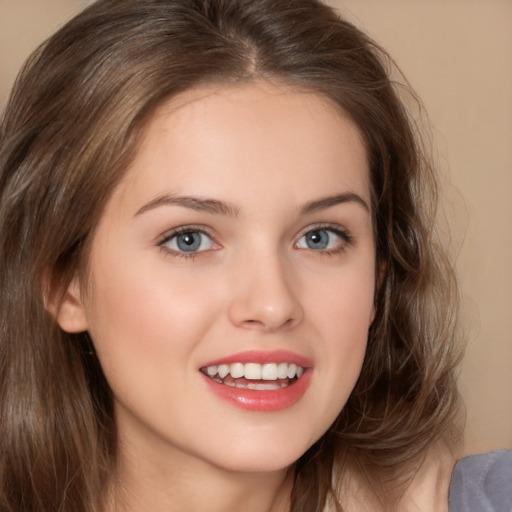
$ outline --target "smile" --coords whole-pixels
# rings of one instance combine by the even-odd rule
[[[304,368],[293,363],[271,363],[261,364],[252,362],[246,363],[237,362],[230,364],[211,365],[200,369],[203,373],[218,383],[241,389],[248,389],[260,391],[271,390],[275,390],[288,387],[304,374]]]
[[[269,412],[276,412],[292,406],[300,400],[308,388],[312,377],[312,363],[305,358],[287,351],[274,351],[268,352],[250,351],[207,363],[199,369],[206,385],[215,395],[239,408],[252,411]]]

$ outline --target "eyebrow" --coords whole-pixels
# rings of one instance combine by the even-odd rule
[[[234,217],[238,216],[239,212],[238,208],[225,202],[214,199],[186,196],[177,196],[170,194],[166,194],[156,198],[143,206],[135,213],[135,216],[142,214],[146,212],[162,206],[180,206],[202,212],[225,215]]]
[[[239,214],[239,209],[235,206],[220,200],[188,196],[178,196],[170,194],[166,194],[156,198],[142,206],[134,215],[137,216],[162,206],[179,206],[207,213],[224,215],[236,218]],[[366,201],[357,194],[350,192],[326,197],[306,203],[300,210],[300,215],[306,215],[341,204],[353,202],[360,205],[369,212],[370,208]]]
[[[370,206],[362,197],[357,194],[351,192],[347,192],[323,198],[306,203],[300,210],[301,215],[306,215],[344,203],[356,203],[362,206],[366,210],[370,213]]]

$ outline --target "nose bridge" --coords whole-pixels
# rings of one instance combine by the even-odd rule
[[[302,320],[303,314],[302,307],[297,293],[295,280],[293,274],[293,269],[277,247],[272,249],[260,247],[260,250],[252,251],[250,255],[241,258],[232,277],[232,293],[229,314],[233,324],[242,327],[267,331],[273,331],[284,328],[289,328],[297,324]]]

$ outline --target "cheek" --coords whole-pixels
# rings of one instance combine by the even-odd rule
[[[184,275],[178,278],[160,273],[156,273],[133,265],[130,272],[113,264],[95,276],[94,294],[90,301],[91,306],[88,310],[89,330],[106,375],[122,372],[130,373],[143,372],[145,367],[150,374],[155,365],[164,365],[192,353],[206,331],[218,315],[216,298],[214,294],[205,294],[203,289],[193,283]]]
[[[324,417],[321,424],[324,431],[330,426],[345,405],[358,379],[365,355],[369,327],[373,318],[374,308],[374,277],[371,260],[366,266],[347,268],[347,272],[342,271],[332,275],[330,280],[324,280],[322,289],[311,286],[308,301],[308,308],[312,324],[317,331],[316,352],[321,355],[316,358],[318,364],[315,371],[319,377],[317,391],[315,395],[318,402],[318,410],[324,411]],[[318,434],[322,435],[321,429]]]
[[[371,260],[369,264],[356,267],[348,267],[337,274],[333,273],[329,279],[323,280],[323,287],[310,286],[309,299],[309,311],[315,318],[315,324],[326,331],[327,338],[340,346],[360,345],[361,337],[365,338],[374,316],[374,294],[375,290],[374,275]]]

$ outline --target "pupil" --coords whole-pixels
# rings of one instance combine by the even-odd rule
[[[198,233],[186,233],[179,236],[177,240],[177,244],[180,250],[186,251],[190,251],[197,250],[200,244],[200,237]]]
[[[320,249],[326,248],[328,243],[328,237],[326,231],[312,231],[307,237],[308,244],[311,248]]]

